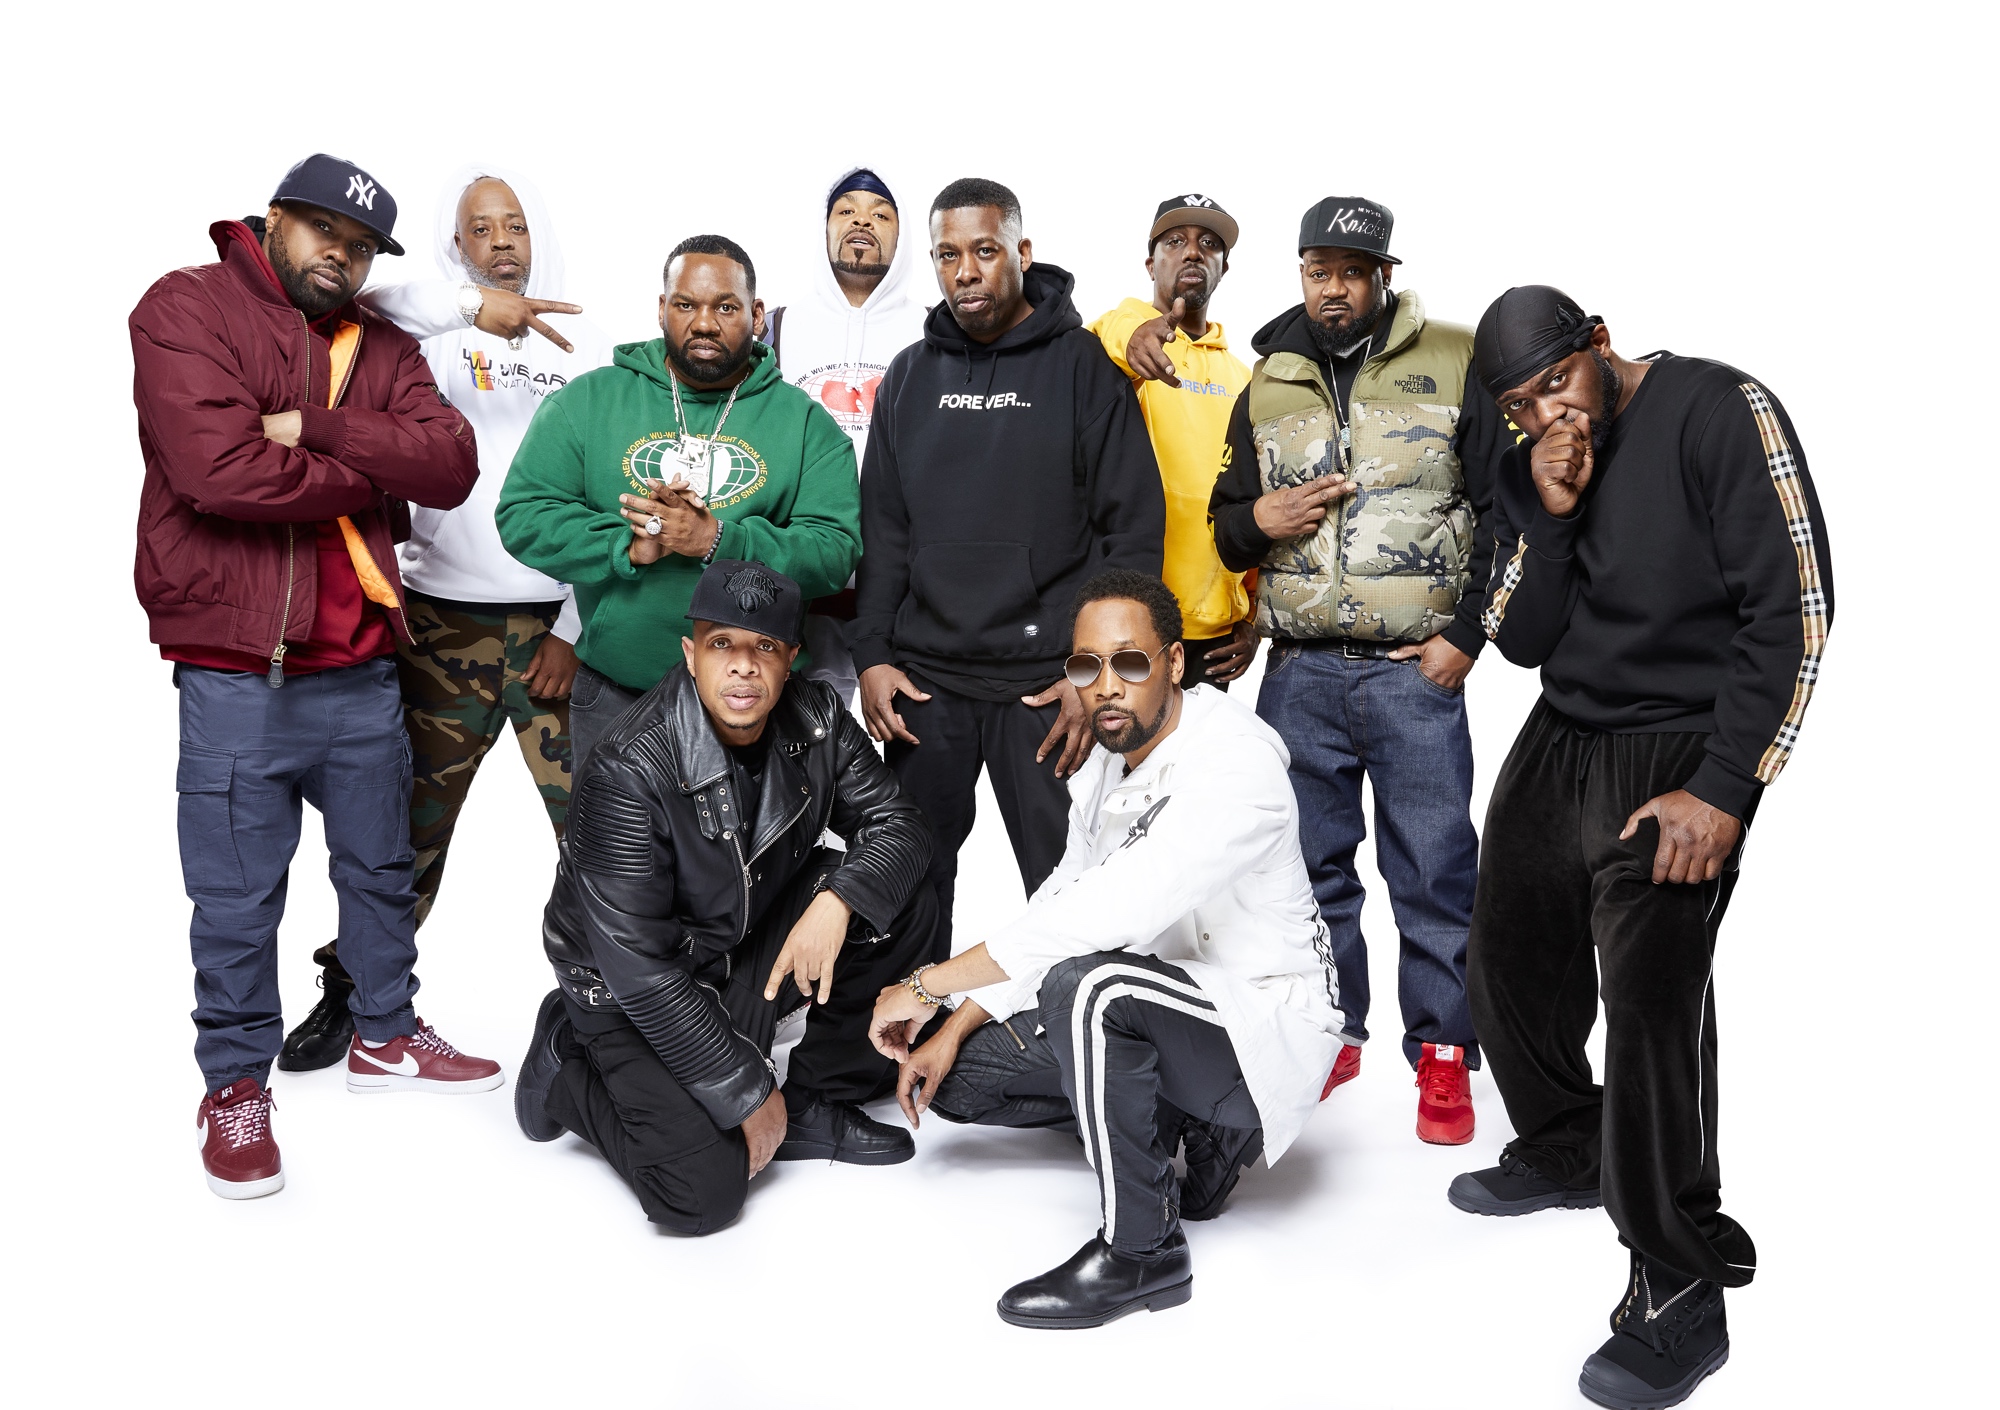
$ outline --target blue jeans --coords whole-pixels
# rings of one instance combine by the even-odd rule
[[[1478,839],[1469,814],[1473,763],[1464,697],[1429,682],[1414,662],[1347,658],[1338,648],[1273,646],[1257,705],[1258,714],[1280,733],[1292,755],[1290,775],[1299,805],[1301,846],[1331,941],[1347,1038],[1366,1040],[1370,993],[1365,941],[1359,924],[1365,893],[1355,867],[1356,850],[1367,834],[1361,797],[1364,772],[1374,792],[1378,867],[1387,885],[1400,939],[1398,987],[1404,1025],[1403,1052],[1414,1065],[1422,1042],[1464,1045],[1469,1066],[1479,1066],[1466,989],[1467,940],[1477,877]]]
[[[195,970],[195,1054],[209,1092],[247,1076],[265,1084],[284,1037],[277,972],[277,931],[284,912],[288,871],[300,836],[302,799],[321,811],[339,913],[337,953],[356,986],[349,1000],[359,1035],[375,1042],[416,1031],[414,851],[410,839],[411,755],[393,657],[291,678],[273,690],[263,676],[177,665],[181,741],[178,771],[180,850],[187,892],[194,905],[190,942]]]

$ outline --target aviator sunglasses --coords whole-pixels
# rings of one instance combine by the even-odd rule
[[[1107,658],[1090,653],[1076,653],[1067,658],[1064,669],[1066,678],[1077,689],[1088,687],[1098,680],[1106,664],[1124,681],[1135,684],[1145,681],[1151,675],[1153,659],[1168,648],[1164,646],[1154,653],[1147,653],[1135,648],[1124,649],[1113,653]]]

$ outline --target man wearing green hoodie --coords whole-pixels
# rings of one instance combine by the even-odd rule
[[[843,588],[860,557],[859,502],[853,444],[828,411],[780,375],[770,348],[752,338],[756,273],[747,252],[726,237],[700,234],[680,242],[667,258],[659,315],[663,338],[617,347],[612,365],[580,376],[548,397],[533,418],[509,471],[495,514],[502,541],[519,561],[572,585],[583,626],[571,706],[572,750],[577,768],[597,738],[677,663],[689,600],[704,565],[719,557],[756,560],[797,581],[808,600]]]

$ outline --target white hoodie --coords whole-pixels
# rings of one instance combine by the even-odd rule
[[[465,503],[447,512],[412,505],[412,538],[398,549],[403,579],[416,591],[450,600],[498,604],[565,601],[555,634],[573,643],[581,631],[568,587],[514,560],[501,543],[493,516],[509,466],[535,410],[550,391],[611,361],[611,341],[593,324],[581,317],[553,315],[554,323],[577,349],[571,354],[533,332],[517,351],[502,339],[467,325],[456,306],[460,287],[471,280],[455,243],[457,208],[465,189],[483,176],[503,180],[520,200],[532,243],[527,297],[564,300],[565,264],[555,228],[534,184],[508,168],[482,162],[462,167],[446,185],[437,209],[434,251],[441,277],[364,291],[361,300],[419,340],[442,393],[474,426],[481,473]]]
[[[925,205],[916,191],[902,187],[876,165],[860,163],[846,168],[828,189],[818,208],[819,252],[814,264],[812,297],[785,306],[776,333],[782,375],[823,404],[854,441],[857,466],[862,462],[876,390],[894,354],[920,339],[927,306],[920,293],[931,286],[926,250]],[[860,170],[873,171],[889,187],[897,203],[899,234],[897,249],[888,272],[859,308],[850,304],[823,249],[827,200],[847,189],[848,180]]]
[[[1266,1160],[1274,1162],[1298,1135],[1317,1104],[1337,1052],[1343,1025],[1328,939],[1302,855],[1288,751],[1277,733],[1244,704],[1209,686],[1186,690],[1179,727],[1127,776],[1123,756],[1098,746],[1069,783],[1072,804],[1066,853],[1019,920],[986,941],[989,955],[1011,978],[970,995],[998,1019],[1033,1005],[1045,972],[1067,958],[1117,949],[1159,957],[1184,969],[1221,1016],[1263,1124]]]

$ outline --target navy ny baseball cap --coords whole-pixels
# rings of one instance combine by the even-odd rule
[[[392,236],[398,207],[392,195],[358,165],[323,153],[304,158],[288,171],[271,198],[271,203],[298,202],[350,216],[378,237],[382,253],[401,257],[406,251]]]
[[[1384,264],[1396,265],[1402,262],[1388,253],[1394,215],[1384,206],[1361,197],[1327,197],[1315,204],[1302,218],[1299,237],[1299,253],[1309,248],[1334,248],[1360,252]]]

